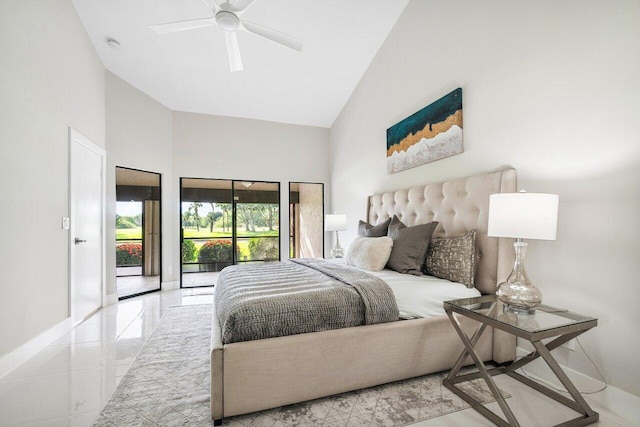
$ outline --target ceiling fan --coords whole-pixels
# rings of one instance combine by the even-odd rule
[[[303,41],[279,31],[248,21],[240,19],[241,14],[253,4],[255,0],[225,0],[221,3],[210,0],[202,0],[213,12],[213,17],[158,24],[149,27],[159,34],[165,34],[201,28],[216,25],[224,31],[231,72],[244,70],[237,37],[237,30],[243,30],[297,51],[301,51],[303,47]]]

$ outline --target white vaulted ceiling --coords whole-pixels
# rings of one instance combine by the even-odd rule
[[[304,49],[299,53],[245,32],[237,34],[245,71],[230,73],[223,30],[215,26],[163,35],[156,34],[148,26],[167,22],[212,17],[212,10],[201,0],[72,0],[106,69],[173,110],[327,127],[332,125],[409,0],[256,0],[240,17],[304,40]],[[106,42],[111,38],[121,43],[117,50]]]

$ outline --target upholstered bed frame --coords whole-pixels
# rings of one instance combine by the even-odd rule
[[[214,307],[211,348],[211,415],[217,424],[227,417],[285,405],[449,369],[462,349],[462,344],[446,316],[416,319],[222,345],[221,329]],[[485,294],[495,293],[496,284],[505,279],[513,264],[513,249],[509,240],[487,237],[489,194],[516,191],[516,173],[514,169],[504,169],[485,174],[370,196],[367,208],[367,220],[374,225],[396,214],[407,226],[436,221],[440,222],[433,236],[459,236],[476,229],[477,267],[475,279],[476,288]],[[496,331],[484,334],[478,346],[481,358],[501,363],[515,358],[515,339]],[[461,318],[462,327],[469,332],[475,327],[468,319]]]

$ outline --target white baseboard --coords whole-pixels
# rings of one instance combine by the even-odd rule
[[[44,348],[56,340],[69,332],[73,327],[70,316],[69,317],[11,352],[0,358],[0,378],[2,378],[17,368]]]
[[[640,397],[627,392],[611,385],[607,385],[606,389],[596,394],[597,398],[597,402],[590,398],[590,395],[583,395],[593,409],[597,412],[598,408],[595,406],[600,406],[610,412],[627,420],[640,420]],[[564,390],[557,378],[543,360],[537,360],[525,366],[525,370],[527,375],[552,387]],[[605,385],[602,381],[588,376],[565,366],[561,366],[563,370],[579,391],[583,393],[598,390]],[[530,351],[517,346],[517,357],[525,357]]]
[[[180,282],[178,281],[169,281],[167,282],[162,282],[162,291],[168,291],[180,289]]]
[[[104,307],[118,303],[118,296],[117,292],[113,292],[115,293],[107,294],[105,300],[105,304],[103,304],[103,308]]]

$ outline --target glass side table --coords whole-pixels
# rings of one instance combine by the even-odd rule
[[[543,305],[537,306],[534,314],[518,314],[505,310],[503,304],[493,295],[455,300],[444,302],[444,309],[465,347],[448,375],[442,382],[445,386],[498,426],[516,426],[520,425],[493,380],[492,376],[504,373],[582,414],[581,416],[558,425],[569,426],[588,425],[598,421],[599,417],[597,412],[593,411],[550,353],[554,349],[597,325],[597,319],[580,315],[572,312]],[[530,342],[535,350],[523,358],[507,365],[487,369],[474,348],[480,337],[488,326],[504,331]],[[573,400],[514,371],[541,357],[561,382],[571,396]],[[479,378],[484,378],[492,394],[505,416],[506,420],[497,415],[461,389],[455,384]],[[479,322],[478,328],[470,338],[464,333],[456,320],[456,316],[464,316]],[[471,357],[479,371],[470,374],[458,375],[466,357]],[[542,339],[553,339],[545,344]]]

